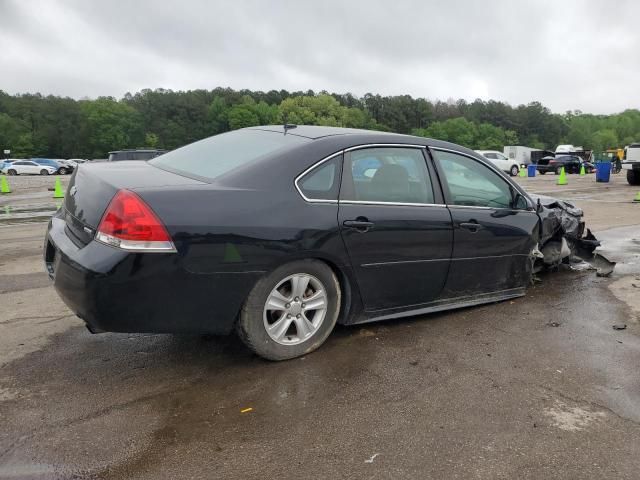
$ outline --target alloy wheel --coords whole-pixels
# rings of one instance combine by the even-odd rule
[[[303,273],[298,273],[289,276],[282,280],[271,292],[267,298],[264,308],[263,315],[264,326],[270,338],[281,345],[297,345],[311,338],[320,327],[327,313],[327,296],[325,287],[316,277]]]

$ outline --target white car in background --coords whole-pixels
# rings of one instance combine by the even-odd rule
[[[508,173],[512,176],[517,176],[519,172],[520,168],[516,161],[507,157],[501,152],[493,150],[476,150],[476,153],[480,154],[486,158],[498,168],[503,171]]]
[[[33,161],[27,160],[18,160],[3,168],[2,173],[5,173],[11,176],[14,175],[50,175],[56,173],[57,169],[51,166],[39,164]]]

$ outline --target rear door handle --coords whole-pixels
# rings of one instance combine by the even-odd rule
[[[482,225],[476,222],[463,222],[458,225],[462,228],[468,229],[469,230],[473,233],[474,233],[483,228],[484,228]]]
[[[355,229],[361,232],[366,232],[374,226],[374,223],[369,221],[365,219],[358,219],[354,220],[345,220],[342,225],[347,228]]]

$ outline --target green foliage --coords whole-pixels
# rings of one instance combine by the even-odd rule
[[[0,90],[0,149],[10,149],[15,157],[37,156],[59,158],[104,158],[110,150],[143,146],[170,149],[228,130],[257,125],[290,123],[372,129],[402,133],[413,133],[449,141],[478,149],[501,149],[505,145],[516,144],[553,150],[557,144],[568,143],[596,150],[618,147],[640,141],[640,110],[629,110],[613,115],[592,115],[577,111],[555,114],[538,102],[515,106],[503,102],[477,100],[470,102],[463,100],[432,101],[407,95],[384,96],[368,93],[361,98],[348,94],[307,91],[290,92],[283,90],[266,92],[217,88],[213,90],[176,91],[161,89],[146,89],[134,94],[127,93],[121,101],[107,96],[92,100],[78,100],[37,94],[9,95]]]
[[[159,136],[154,133],[146,133],[145,138],[145,146],[149,148],[157,148],[159,141]]]
[[[495,126],[485,122],[478,124],[461,117],[447,120],[443,122],[433,122],[427,129],[414,129],[413,134],[447,141],[465,146],[474,149],[501,150],[506,145],[514,145],[518,144],[518,139],[517,135],[514,131]]]
[[[86,151],[90,157],[104,157],[111,150],[117,150],[127,148],[134,148],[142,144],[142,137],[140,115],[133,107],[109,97],[102,97],[92,101],[81,100],[80,107],[84,117],[83,126],[83,131],[86,147]]]

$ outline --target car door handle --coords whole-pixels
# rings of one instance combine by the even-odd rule
[[[483,228],[484,228],[482,225],[476,222],[463,222],[458,225],[462,228],[468,229],[469,230],[473,233],[474,233]]]
[[[353,229],[357,230],[361,232],[366,232],[374,226],[374,223],[369,221],[366,219],[359,219],[353,220],[346,220],[342,223],[344,227]]]

